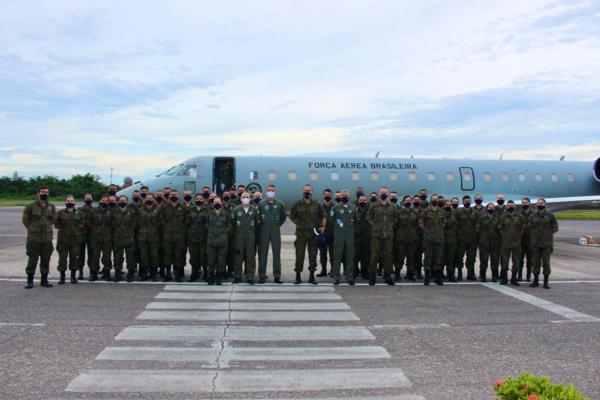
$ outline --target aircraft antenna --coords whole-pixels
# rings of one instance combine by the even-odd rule
[[[379,156],[380,152],[380,151],[377,151],[377,153],[375,155],[376,160]]]
[[[563,154],[560,158],[560,161],[564,161],[565,160],[565,156]]]

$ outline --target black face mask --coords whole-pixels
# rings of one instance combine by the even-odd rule
[[[201,206],[204,202],[201,200],[196,200],[195,202],[197,206]]]
[[[68,208],[72,208],[76,205],[73,203],[65,203],[65,206]]]
[[[100,203],[100,205],[102,208],[106,208],[108,207],[108,203]]]
[[[231,197],[229,196],[225,196],[224,195],[223,200],[227,202],[228,201],[230,201]]]
[[[398,198],[391,198],[390,201],[395,204],[398,202]]]
[[[219,203],[217,203],[213,205],[214,209],[218,209],[217,210],[221,208],[221,204]]]
[[[121,208],[125,208],[127,207],[127,203],[121,202],[119,204],[120,209]]]
[[[494,214],[495,210],[493,209],[487,209],[487,211],[490,215],[493,214]]]
[[[507,210],[510,214],[511,213],[515,211],[515,207],[508,207]]]
[[[360,202],[358,203],[360,207],[366,207],[367,205],[368,204],[364,202]]]
[[[232,196],[231,194],[230,200],[236,200],[237,198],[237,197],[234,193]]]
[[[420,206],[420,202],[416,201],[417,202],[413,202],[413,206],[416,208],[419,208]]]
[[[161,196],[157,196],[156,198],[156,202],[159,203],[161,203],[163,201],[163,197]]]
[[[451,206],[444,206],[444,210],[447,210],[445,211],[449,212],[453,209],[452,208]]]
[[[388,197],[388,195],[384,193],[383,193],[379,196],[381,200],[385,201]]]
[[[422,195],[420,196],[423,201],[427,201],[426,200],[428,196],[429,195]]]
[[[438,201],[437,203],[439,207],[444,207],[445,205],[445,201]]]
[[[145,192],[141,192],[140,195],[142,199],[145,199],[147,197],[147,193]]]
[[[340,203],[341,202],[341,198],[337,197],[336,196],[335,201],[336,203]]]
[[[170,200],[172,203],[176,203],[178,201],[178,197],[176,196],[172,196],[171,195]]]
[[[44,201],[48,200],[48,194],[40,194],[40,198],[43,202]]]
[[[404,205],[406,208],[410,208],[411,207],[411,203],[409,202],[405,202]]]
[[[377,202],[377,197],[374,196],[370,198],[370,202],[373,203]]]
[[[529,204],[525,205],[522,205],[522,209],[527,210],[531,207],[530,206]]]
[[[261,198],[256,198],[253,200],[255,204],[259,204],[261,202]]]
[[[324,196],[324,200],[327,202],[331,201],[332,197],[330,196]]]
[[[504,205],[505,201],[506,200],[499,199],[498,201],[497,199],[497,204],[500,205]]]
[[[147,206],[150,206],[154,204],[154,201],[150,200],[146,200],[145,203]]]
[[[481,205],[483,202],[483,200],[481,199],[476,199],[475,202],[477,205]]]
[[[470,208],[471,204],[470,202],[465,202],[467,203],[463,203],[463,207],[466,208]]]
[[[310,192],[305,192],[304,191],[303,196],[305,199],[310,199],[312,195]]]
[[[538,205],[537,207],[539,211],[545,210],[546,206],[544,205]]]
[[[457,203],[453,203],[452,206],[452,208],[457,209],[459,206],[459,204]]]
[[[345,204],[348,203],[349,199],[348,197],[342,197],[341,200],[341,202]]]
[[[202,195],[203,199],[204,197],[205,199],[210,197],[210,193],[208,192],[203,192]]]
[[[86,199],[84,202],[85,204],[90,205],[93,203],[93,200],[89,199]]]
[[[186,202],[190,202],[192,200],[192,196],[190,195],[186,195],[185,194],[184,199]]]
[[[116,203],[114,202],[110,202],[108,203],[110,208],[114,208],[116,205]]]

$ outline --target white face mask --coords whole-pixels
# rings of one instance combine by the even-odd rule
[[[268,199],[269,198],[274,198],[275,196],[275,192],[271,191],[269,191],[266,194]]]
[[[250,199],[248,198],[242,198],[242,204],[247,205],[250,203]]]

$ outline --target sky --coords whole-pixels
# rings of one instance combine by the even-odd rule
[[[55,175],[63,177],[90,172],[109,182],[111,166],[115,183],[130,175],[136,181],[197,155],[304,155],[361,156],[404,157],[498,159],[544,159],[593,160],[600,157],[600,1],[480,0],[362,0],[154,1],[0,0],[0,175]]]

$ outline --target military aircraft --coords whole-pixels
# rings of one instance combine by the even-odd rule
[[[353,193],[357,187],[362,187],[365,193],[375,192],[384,185],[402,195],[414,195],[424,188],[430,193],[442,194],[446,197],[480,194],[484,195],[484,203],[495,202],[496,195],[500,193],[517,202],[523,197],[529,197],[534,201],[540,197],[546,198],[549,206],[556,209],[577,205],[600,204],[600,158],[594,162],[566,161],[562,158],[556,161],[443,159],[327,157],[284,157],[242,156],[238,157],[210,156],[198,156],[182,162],[151,178],[137,182],[118,193],[131,197],[131,192],[145,184],[152,192],[169,186],[180,191],[190,189],[194,194],[206,185],[219,194],[225,189],[242,184],[251,192],[259,191],[264,192],[268,184],[275,184],[278,198],[288,205],[300,198],[303,185],[307,183],[312,184],[316,197],[326,188],[336,190],[347,189]]]

